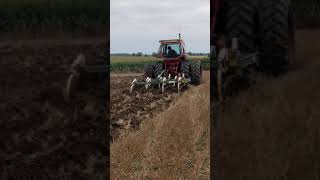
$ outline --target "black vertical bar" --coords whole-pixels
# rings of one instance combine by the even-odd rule
[[[106,51],[108,52],[106,53],[107,59],[107,65],[108,69],[106,85],[107,87],[107,93],[106,110],[106,118],[107,122],[106,124],[107,132],[106,130],[107,136],[107,151],[106,149],[107,157],[107,170],[106,175],[107,173],[107,179],[110,179],[110,137],[111,139],[110,130],[110,0],[107,0],[108,10],[109,11],[105,14],[108,16],[107,21],[108,21],[107,24],[107,46]]]
[[[218,129],[218,116],[219,110],[217,104],[215,104],[216,96],[216,82],[215,84],[216,75],[214,63],[214,59],[215,53],[213,53],[214,49],[214,37],[216,22],[218,7],[222,1],[223,0],[210,0],[210,82],[210,135],[210,179],[218,180],[219,179],[218,175],[218,156],[219,158],[218,149],[219,149],[218,144],[218,139],[217,135]]]

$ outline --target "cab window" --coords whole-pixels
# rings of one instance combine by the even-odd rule
[[[171,55],[172,56],[172,54],[176,54],[174,56],[176,57],[180,55],[181,54],[180,49],[180,45],[178,44],[167,44],[163,46],[163,55],[166,57]],[[169,47],[171,47],[171,53],[169,53]],[[174,58],[174,57],[170,57],[173,58]]]

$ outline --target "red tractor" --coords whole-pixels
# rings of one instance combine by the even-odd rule
[[[294,58],[294,42],[295,30],[292,6],[290,0],[211,0],[211,7],[211,72],[212,76],[211,79],[214,96],[220,100],[227,96],[231,95],[236,90],[245,82],[249,84],[254,83],[254,79],[256,70],[267,72],[278,75],[284,72],[292,65]]]
[[[145,80],[139,80],[135,79],[132,83],[130,91],[132,92],[133,88],[138,85],[144,85],[147,89],[152,85],[157,85],[161,88],[163,93],[166,85],[172,85],[177,86],[179,92],[181,87],[190,84],[198,85],[201,83],[202,75],[202,70],[201,61],[194,60],[190,61],[187,60],[187,53],[185,49],[185,44],[181,37],[180,33],[178,39],[164,40],[160,40],[160,45],[159,50],[156,57],[164,60],[156,63],[152,63],[148,64],[144,67],[144,74]]]

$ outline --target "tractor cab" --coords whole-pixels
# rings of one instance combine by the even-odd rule
[[[187,58],[187,54],[185,48],[185,44],[183,40],[182,41],[181,36],[179,33],[179,39],[164,40],[160,40],[160,46],[158,51],[157,58],[162,58],[164,62],[164,68],[167,74],[176,75],[178,74],[180,66],[181,61],[185,61]]]
[[[165,60],[185,60],[187,54],[185,50],[185,44],[183,40],[182,41],[181,36],[179,33],[179,39],[164,40],[160,40],[160,46],[157,54],[157,58],[162,58]]]

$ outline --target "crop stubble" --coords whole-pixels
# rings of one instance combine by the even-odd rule
[[[319,60],[320,56],[319,52],[320,30],[304,30],[297,32],[296,36],[297,50],[295,65],[295,69],[290,71],[285,75],[277,78],[265,77],[259,77],[257,84],[247,91],[240,93],[240,96],[233,99],[225,105],[224,112],[219,113],[217,139],[211,139],[216,141],[216,147],[213,147],[217,153],[217,170],[219,178],[226,179],[319,179],[319,140],[320,136],[319,123],[320,116],[319,112],[320,102],[319,90],[320,90],[319,72],[320,66]]]

